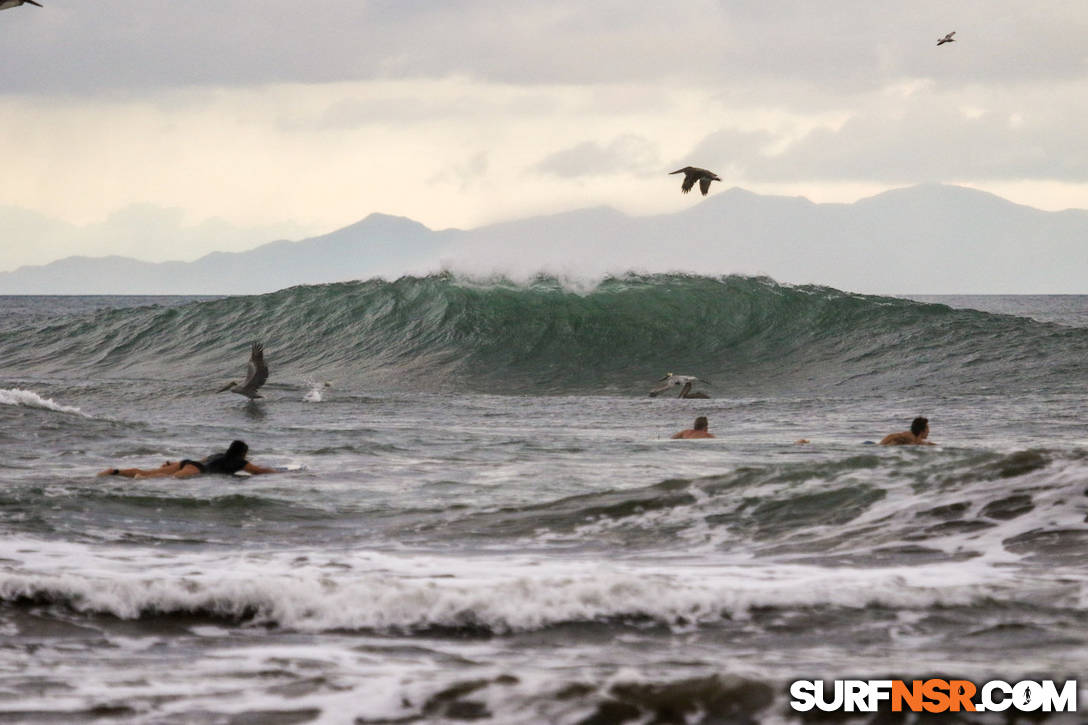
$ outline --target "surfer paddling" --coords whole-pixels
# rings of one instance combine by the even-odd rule
[[[910,430],[902,432],[889,434],[880,441],[880,445],[936,445],[927,440],[929,433],[928,419],[924,417],[916,417],[911,424]]]
[[[671,436],[672,439],[692,439],[715,438],[708,430],[708,420],[706,416],[698,416],[695,420],[692,428],[678,432]]]
[[[257,465],[247,461],[248,446],[244,441],[234,440],[225,452],[213,454],[199,461],[187,459],[176,461],[168,461],[156,469],[148,469],[130,468],[126,469],[112,468],[99,472],[99,476],[113,475],[131,478],[155,478],[162,477],[187,478],[204,474],[219,474],[232,475],[240,471],[256,475],[276,473],[281,470]]]

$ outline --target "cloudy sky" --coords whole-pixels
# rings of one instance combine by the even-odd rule
[[[911,0],[859,0],[583,1],[457,0],[41,0],[45,7],[24,6],[0,12],[4,72],[0,77],[0,175],[7,198],[0,200],[0,270],[74,254],[124,254],[150,260],[192,259],[213,249],[243,249],[277,238],[298,238],[331,231],[375,212],[409,216],[433,228],[468,227],[535,214],[605,204],[635,215],[677,210],[698,202],[664,173],[689,164],[713,168],[728,186],[826,201],[850,201],[893,187],[933,181],[974,186],[1041,209],[1088,208],[1088,3],[1083,0]],[[953,29],[958,42],[936,47],[936,39]]]

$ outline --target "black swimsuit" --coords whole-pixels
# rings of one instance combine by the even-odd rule
[[[217,453],[207,458],[203,464],[202,472],[208,473],[232,475],[241,470],[249,463],[244,457],[228,457],[226,453]]]
[[[201,474],[206,473],[206,468],[205,464],[199,461],[186,459],[181,461],[180,460],[178,471],[180,471],[185,468],[186,465],[190,465],[196,467]]]

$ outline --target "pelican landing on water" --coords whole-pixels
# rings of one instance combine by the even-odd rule
[[[4,10],[20,6],[25,2],[39,7],[43,7],[42,5],[34,0],[0,0],[0,10]]]
[[[241,385],[232,381],[217,392],[231,391],[251,399],[262,398],[256,391],[267,381],[269,372],[263,357],[263,344],[254,341],[251,348],[251,354],[247,369],[247,375]]]
[[[702,195],[707,196],[711,181],[721,181],[721,179],[714,173],[705,169],[689,166],[670,173],[669,175],[683,173],[685,174],[681,189],[683,193],[688,193],[693,187],[696,181],[698,181]]]
[[[705,384],[709,383],[694,376],[686,375],[678,375],[671,373],[667,373],[664,377],[659,380],[662,384],[649,392],[650,397],[656,397],[661,393],[674,386],[682,386],[679,398],[710,398],[705,393],[697,392],[690,392],[694,383],[701,382]]]
[[[941,38],[939,38],[937,42],[937,46],[939,46],[946,43],[955,42],[955,39],[951,36],[955,35],[956,31],[952,31]]]

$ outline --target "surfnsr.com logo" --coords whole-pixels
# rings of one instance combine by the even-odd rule
[[[836,680],[827,687],[823,680],[797,680],[790,685],[791,706],[795,711],[806,712],[816,709],[827,712],[876,712],[886,707],[893,712],[999,712],[1011,709],[1023,712],[1077,712],[1077,682],[1072,679],[1059,686],[1053,680],[1009,682],[994,679],[979,686],[967,680],[928,679],[924,680]]]

